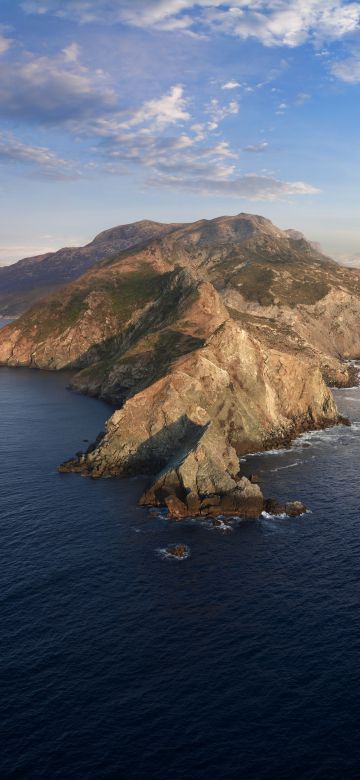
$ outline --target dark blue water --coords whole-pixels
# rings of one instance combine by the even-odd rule
[[[301,780],[360,777],[359,651],[360,647],[360,501],[359,478],[360,424],[315,435],[299,442],[292,452],[250,458],[243,469],[259,471],[266,494],[305,500],[313,512],[301,518],[242,522],[227,534],[192,523],[174,524],[135,507],[142,481],[92,481],[76,475],[58,475],[56,465],[101,431],[110,407],[66,391],[67,376],[33,371],[0,369],[0,516],[1,680],[0,714],[2,726],[0,780],[8,778],[166,780],[186,779]],[[192,557],[182,562],[163,559],[158,550],[175,541],[189,544]],[[337,393],[354,420],[360,420],[360,390]]]

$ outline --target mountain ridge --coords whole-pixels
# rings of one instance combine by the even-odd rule
[[[0,267],[0,311],[3,316],[14,317],[20,315],[40,299],[79,277],[93,266],[102,261],[114,257],[120,252],[130,249],[150,240],[172,234],[179,240],[186,242],[186,235],[193,246],[209,241],[209,236],[203,241],[200,236],[209,231],[216,232],[216,225],[223,225],[223,235],[211,236],[212,243],[216,239],[217,243],[227,243],[229,232],[225,229],[235,220],[242,219],[247,225],[249,236],[256,226],[258,232],[270,228],[278,237],[293,233],[305,240],[300,232],[291,230],[283,231],[273,226],[270,220],[259,215],[253,215],[240,212],[239,215],[199,220],[194,223],[165,223],[145,219],[100,231],[90,242],[80,247],[64,247],[55,251],[21,259],[14,263]]]
[[[64,247],[56,251],[22,259],[10,265],[0,267],[0,310],[2,314],[9,316],[17,316],[42,297],[54,291],[59,287],[77,278],[98,262],[119,252],[157,236],[164,235],[172,230],[172,225],[168,225],[149,220],[141,220],[136,222],[123,225],[102,231],[98,234],[86,245],[79,247]]]
[[[89,450],[62,466],[63,471],[73,470],[96,477],[143,472],[154,475],[142,503],[172,505],[178,501],[176,512],[196,514],[238,513],[253,517],[261,511],[262,492],[239,474],[241,454],[287,443],[299,432],[338,423],[340,419],[328,384],[347,386],[353,382],[354,371],[343,359],[360,356],[360,273],[337,265],[304,239],[291,237],[263,217],[243,214],[181,225],[162,235],[123,250],[117,256],[104,258],[79,278],[37,304],[0,332],[0,363],[8,365],[24,365],[55,370],[73,368],[72,388],[111,400],[120,408],[109,420],[106,433]]]

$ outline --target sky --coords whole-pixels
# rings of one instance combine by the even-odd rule
[[[147,218],[171,223],[245,212],[265,215],[282,228],[300,229],[309,239],[319,241],[326,252],[344,261],[360,256],[359,196],[360,192],[360,1],[340,0],[139,0],[0,0],[0,265],[63,246],[84,244],[105,228]]]

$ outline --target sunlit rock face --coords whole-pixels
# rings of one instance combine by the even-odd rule
[[[354,383],[353,368],[341,359],[360,356],[360,272],[337,265],[292,231],[283,232],[263,217],[243,214],[180,226],[172,225],[166,233],[104,260],[58,292],[44,299],[0,332],[0,362],[10,365],[24,365],[49,369],[74,368],[73,388],[111,400],[119,407],[109,420],[106,433],[88,451],[63,465],[62,470],[76,470],[96,477],[148,473],[150,486],[141,499],[142,503],[167,505],[170,513],[259,515],[263,505],[262,491],[239,474],[239,454],[288,443],[298,432],[337,423],[338,415],[328,384],[343,386]]]

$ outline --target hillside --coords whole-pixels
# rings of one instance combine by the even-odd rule
[[[160,237],[173,230],[175,226],[145,220],[113,228],[102,232],[98,235],[88,245],[81,247],[69,247],[42,255],[24,259],[8,266],[0,267],[0,314],[13,317],[17,316],[38,300],[63,285],[79,277],[100,260],[116,256],[120,252],[156,237]]]
[[[106,434],[88,452],[66,463],[62,468],[100,476],[145,472],[152,475],[152,486],[143,498],[143,503],[165,503],[180,513],[239,513],[256,516],[262,501],[260,490],[239,475],[239,455],[290,441],[298,432],[338,422],[338,414],[328,384],[346,385],[353,382],[352,371],[343,359],[360,355],[360,271],[340,267],[297,233],[282,231],[260,216],[243,214],[172,227],[171,233],[103,260],[77,280],[45,299],[0,332],[0,362],[9,365],[25,365],[49,369],[74,368],[73,388],[112,400],[121,408],[110,418]]]

